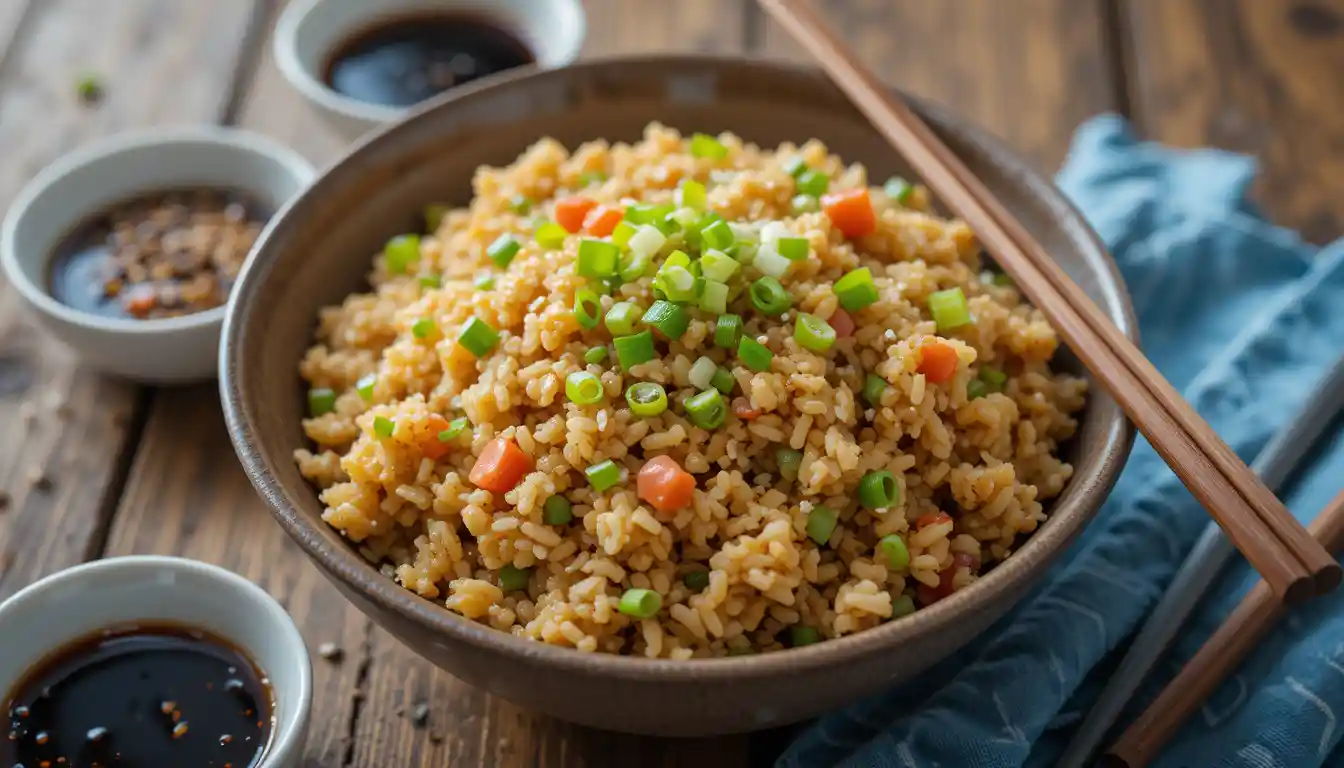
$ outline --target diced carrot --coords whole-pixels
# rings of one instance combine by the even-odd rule
[[[835,331],[837,338],[843,338],[851,336],[854,332],[856,328],[856,324],[851,315],[844,308],[839,308],[831,316],[827,322]]]
[[[153,309],[156,303],[156,298],[153,292],[141,291],[131,296],[127,297],[124,301],[124,306],[127,312],[132,315],[138,317],[143,317],[148,315]]]
[[[745,397],[737,397],[732,402],[731,406],[734,414],[739,418],[748,421],[754,420],[762,415],[760,410],[754,408],[749,400]]]
[[[857,238],[872,233],[876,228],[876,217],[870,199],[868,189],[865,187],[824,195],[822,199],[822,208],[835,226],[848,238]]]
[[[939,584],[935,587],[930,587],[921,583],[917,587],[917,595],[922,605],[928,605],[950,596],[955,592],[954,579],[957,571],[961,568],[968,568],[973,574],[979,567],[980,563],[978,559],[971,555],[964,553],[958,553],[953,556],[953,565],[939,573]]]
[[[578,233],[583,227],[585,219],[590,211],[598,205],[595,200],[581,196],[573,196],[556,201],[554,215],[556,222],[571,233]]]
[[[622,207],[599,205],[586,215],[584,226],[586,231],[596,237],[605,237],[611,235],[618,223],[623,219],[625,211]]]
[[[919,517],[916,522],[917,529],[923,528],[932,525],[951,521],[951,517],[945,513],[939,512],[926,514]]]
[[[480,488],[497,493],[504,493],[514,488],[532,468],[532,460],[511,439],[500,437],[489,442],[478,458],[469,474],[470,481]]]
[[[693,476],[682,468],[675,459],[667,456],[659,456],[647,461],[637,476],[637,491],[640,498],[648,503],[664,517],[668,517],[691,503],[696,484]]]
[[[956,350],[950,345],[939,341],[930,341],[923,344],[919,347],[920,358],[915,371],[924,375],[928,381],[936,384],[946,382],[952,378],[956,371],[959,361]]]
[[[449,451],[450,445],[440,440],[438,435],[449,428],[449,421],[439,414],[431,414],[425,421],[423,427],[424,432],[419,439],[419,445],[424,455],[433,461],[437,461]]]

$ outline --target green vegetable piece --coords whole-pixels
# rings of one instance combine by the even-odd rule
[[[743,320],[738,314],[725,314],[718,317],[714,332],[714,346],[725,349],[735,349],[742,332]]]
[[[910,564],[910,555],[905,541],[898,534],[890,534],[880,539],[877,546],[878,552],[886,562],[890,570],[897,571],[904,571]]]
[[[614,343],[618,359],[623,370],[628,371],[634,366],[650,361],[655,357],[655,350],[653,336],[651,331],[647,330],[639,333],[615,338]]]
[[[543,520],[546,524],[558,526],[566,525],[572,521],[573,517],[571,502],[563,496],[553,495],[547,499],[543,506]]]
[[[805,528],[807,534],[816,544],[823,546],[828,543],[838,524],[838,516],[836,512],[825,506],[814,506],[808,515]]]
[[[705,158],[717,160],[726,157],[728,153],[728,149],[724,144],[714,137],[703,133],[695,133],[691,140],[690,152],[693,156],[699,158]]]
[[[373,430],[376,437],[383,439],[391,438],[395,429],[395,421],[378,415],[374,420],[373,425]]]
[[[965,295],[960,287],[949,289],[932,293],[928,297],[928,306],[937,326],[937,330],[941,332],[954,330],[972,323],[972,319]]]
[[[715,389],[708,389],[687,399],[685,403],[686,417],[694,424],[703,429],[712,430],[722,426],[726,419],[727,413],[727,407],[719,391]]]
[[[703,590],[710,585],[710,576],[708,571],[699,570],[686,573],[683,577],[683,581],[687,588],[698,592]]]
[[[487,255],[492,261],[501,268],[507,268],[520,249],[522,245],[509,234],[502,234],[487,248]]]
[[[836,339],[836,331],[824,320],[808,313],[799,313],[795,326],[794,338],[801,346],[812,351],[825,352],[832,347]]]
[[[487,323],[473,316],[461,328],[457,342],[479,359],[492,351],[498,343],[499,339],[498,332]]]
[[[585,474],[591,486],[598,492],[602,492],[616,485],[621,479],[622,471],[620,467],[609,459],[585,468]]]
[[[658,330],[662,336],[670,340],[680,339],[685,333],[689,326],[689,316],[683,308],[668,301],[659,300],[654,302],[642,318],[643,323]]]
[[[419,261],[420,253],[420,239],[418,235],[407,234],[397,236],[388,241],[384,248],[384,259],[387,271],[391,274],[405,274],[409,271],[410,267]]]
[[[527,589],[530,579],[530,569],[521,569],[511,565],[505,565],[500,569],[499,576],[500,588],[506,592],[523,591]]]
[[[638,382],[631,385],[627,390],[625,395],[627,403],[634,414],[641,417],[649,417],[656,416],[667,410],[668,400],[665,390],[662,385],[652,382]]]
[[[566,379],[566,396],[570,401],[580,405],[591,405],[600,402],[605,394],[603,386],[599,378],[595,375],[586,371],[578,371],[568,375]]]
[[[769,370],[774,355],[768,348],[749,337],[743,335],[738,342],[737,356],[748,368],[756,372],[763,372]]]
[[[334,411],[337,398],[337,394],[330,388],[311,388],[308,393],[308,408],[310,417],[317,417]]]
[[[656,615],[662,606],[662,598],[658,593],[649,589],[637,588],[630,588],[622,595],[618,603],[618,610],[622,613],[640,619],[650,618]]]
[[[891,472],[884,470],[867,473],[860,481],[858,491],[860,501],[864,507],[870,510],[886,509],[899,502],[900,494],[900,487],[895,477]]]

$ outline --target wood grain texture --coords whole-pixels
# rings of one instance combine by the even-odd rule
[[[1009,146],[1027,156],[1042,172],[1052,172],[1064,159],[1072,129],[1088,116],[1115,108],[1116,103],[1107,54],[1107,38],[1100,0],[960,0],[955,3],[932,3],[925,0],[828,0],[820,4],[829,20],[878,74],[891,84],[951,108],[1003,138]],[[782,28],[755,9],[763,51],[768,55],[807,61],[807,55]]]
[[[30,3],[10,0],[0,8],[0,44],[11,43],[0,61],[0,143],[6,159],[0,170],[0,209],[7,207],[23,184],[52,159],[82,143],[113,132],[169,122],[216,121],[228,103],[236,60],[248,31],[252,0],[184,4],[173,0],[34,0]],[[0,428],[8,437],[0,448],[0,487],[8,496],[7,511],[0,509],[0,599],[40,577],[96,555],[124,472],[129,443],[133,440],[140,394],[135,386],[90,372],[25,314],[15,293],[6,285],[0,289]],[[78,104],[75,85],[85,73],[97,74],[107,95],[95,109]],[[28,481],[39,474],[50,480],[49,489]]]
[[[1324,242],[1344,234],[1344,201],[1340,194],[1344,172],[1344,0],[1124,0],[1122,7],[1129,31],[1127,59],[1131,76],[1130,100],[1141,128],[1150,137],[1184,146],[1215,145],[1255,155],[1262,166],[1256,194],[1272,220],[1303,231],[1308,240]]]
[[[588,35],[583,50],[584,57],[631,53],[674,52],[734,53],[743,51],[745,40],[745,22],[755,0],[583,0],[588,20]]]

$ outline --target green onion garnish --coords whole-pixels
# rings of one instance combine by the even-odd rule
[[[899,502],[900,488],[892,472],[881,470],[868,473],[860,480],[858,492],[861,503],[870,510],[885,509]]]
[[[850,312],[856,312],[876,302],[878,298],[878,293],[870,270],[865,267],[851,271],[835,282],[833,290],[843,308]]]
[[[1007,374],[1002,371],[992,367],[985,366],[980,368],[978,375],[978,379],[984,382],[994,391],[1001,391],[1007,380]]]
[[[710,385],[715,389],[725,395],[731,394],[736,385],[736,380],[732,374],[728,369],[719,366],[711,378]]]
[[[790,203],[790,211],[795,217],[803,214],[816,212],[820,210],[820,203],[818,198],[808,195],[804,195],[800,194],[793,197]]]
[[[492,290],[495,286],[495,275],[483,272],[475,276],[473,283],[478,290]]]
[[[317,417],[333,411],[336,403],[337,395],[331,388],[311,388],[308,393],[308,409],[311,417]]]
[[[830,539],[838,524],[838,514],[826,506],[814,506],[808,515],[806,523],[806,533],[816,544],[824,546]]]
[[[643,323],[656,329],[667,339],[674,340],[681,338],[689,327],[689,316],[683,308],[668,301],[655,301],[641,319]]]
[[[726,284],[740,268],[740,264],[735,260],[722,251],[712,249],[706,251],[699,260],[703,276],[707,279]]]
[[[800,156],[794,156],[784,164],[784,170],[791,176],[796,179],[803,173],[809,169],[804,159]]]
[[[359,379],[356,383],[356,390],[360,397],[367,402],[372,402],[374,393],[374,387],[377,381],[377,377],[375,373],[369,373]]]
[[[567,398],[572,402],[581,405],[590,405],[598,403],[603,399],[604,393],[603,385],[597,376],[586,371],[578,371],[567,375],[565,389]]]
[[[532,202],[529,198],[521,194],[515,194],[509,198],[508,204],[511,211],[520,215],[525,215],[531,210]]]
[[[668,406],[668,400],[664,388],[659,384],[652,382],[638,382],[631,385],[627,390],[625,395],[627,403],[634,414],[643,417],[649,417],[656,416],[664,412]]]
[[[622,595],[618,603],[618,610],[622,613],[637,618],[644,619],[654,617],[661,608],[662,598],[658,593],[649,589],[637,588],[630,588]]]
[[[434,274],[423,274],[418,277],[419,286],[428,289],[436,289],[442,286],[441,276]]]
[[[900,595],[892,601],[892,618],[894,619],[909,615],[915,612],[916,608],[913,598],[908,595]]]
[[[897,203],[903,205],[907,203],[914,190],[913,186],[901,177],[892,177],[884,184],[884,191],[887,197]]]
[[[586,187],[596,183],[600,183],[608,179],[607,173],[600,171],[590,171],[582,174],[579,179],[580,188]]]
[[[723,314],[718,317],[714,332],[714,345],[720,348],[729,349],[735,349],[742,332],[743,320],[738,314]]]
[[[410,266],[418,262],[420,254],[420,237],[408,234],[394,237],[388,241],[384,248],[384,255],[387,271],[392,274],[403,274],[409,271]]]
[[[611,236],[611,242],[617,246],[622,248],[626,247],[630,239],[637,232],[636,227],[627,221],[621,220],[613,230]]]
[[[798,261],[806,259],[810,253],[810,242],[804,237],[781,237],[775,244],[776,251],[785,258],[791,261]]]
[[[690,208],[696,210],[703,210],[707,204],[707,195],[705,186],[696,180],[687,178],[680,182],[677,194],[677,202],[678,206]]]
[[[625,282],[632,282],[644,276],[652,265],[652,258],[650,254],[636,254],[630,253],[621,258],[618,269],[618,277]]]
[[[620,482],[622,473],[621,468],[609,459],[588,467],[584,471],[585,475],[592,487],[599,492],[605,491]]]
[[[469,427],[470,423],[466,417],[460,417],[450,421],[447,429],[441,431],[438,435],[438,439],[442,442],[448,442],[457,438]]]
[[[721,282],[706,280],[703,285],[698,302],[699,309],[709,313],[716,314],[726,312],[730,290],[727,285]]]
[[[582,328],[589,329],[596,327],[601,316],[601,306],[600,299],[596,292],[590,289],[581,289],[576,293],[573,309],[574,316]]]
[[[667,215],[674,211],[675,206],[668,204],[634,204],[627,207],[624,218],[633,224],[638,225],[645,224],[656,225],[663,221]]]
[[[790,482],[797,480],[803,456],[802,452],[785,448],[776,450],[776,461],[781,477]]]
[[[431,318],[419,318],[413,324],[411,329],[414,337],[422,340],[428,338],[437,331],[437,326]]]
[[[658,252],[667,241],[667,237],[657,228],[651,225],[640,225],[629,239],[627,245],[631,252],[635,254],[652,256]]]
[[[701,591],[710,585],[710,576],[708,571],[699,570],[687,573],[683,577],[683,582],[687,588],[696,591]]]
[[[686,414],[689,420],[697,426],[707,430],[717,429],[726,421],[727,408],[720,393],[713,388],[699,393],[686,400],[685,405]]]
[[[544,249],[557,249],[562,247],[569,232],[560,224],[550,221],[544,221],[535,229],[535,241]]]
[[[374,434],[379,438],[384,439],[390,438],[393,434],[395,429],[395,421],[382,416],[378,416],[374,418],[373,427]]]
[[[655,351],[653,333],[647,330],[639,333],[615,338],[614,343],[618,359],[623,370],[629,371],[633,366],[650,361],[655,357]]]
[[[579,275],[591,278],[603,278],[616,274],[620,253],[620,249],[612,243],[605,241],[586,238],[580,241],[577,263],[577,271]]]
[[[800,647],[818,643],[822,639],[820,633],[816,628],[802,625],[795,625],[790,627],[790,641],[791,647]]]
[[[546,500],[543,506],[543,521],[549,525],[567,525],[573,518],[571,502],[563,496],[553,495]]]
[[[797,177],[796,185],[797,193],[819,198],[828,191],[830,180],[826,174],[813,170],[806,170]]]
[[[765,346],[747,336],[742,336],[738,342],[737,356],[748,368],[756,372],[763,372],[769,370],[774,354]]]
[[[510,564],[502,567],[499,573],[500,588],[506,592],[521,591],[526,590],[530,580],[530,569],[520,569]]]
[[[1014,287],[1015,284],[1012,278],[1006,274],[1002,273],[995,273],[991,281],[994,286],[1009,287]]]
[[[487,248],[487,255],[492,261],[501,268],[507,268],[520,249],[522,245],[509,234],[502,234]]]
[[[702,133],[695,133],[691,140],[690,152],[696,158],[722,159],[728,155],[728,148],[721,142],[712,136]]]
[[[910,560],[909,552],[906,543],[898,534],[890,534],[880,539],[877,545],[877,549],[887,563],[890,570],[901,571],[908,567]]]
[[[928,297],[928,307],[937,327],[940,332],[953,330],[971,324],[972,320],[966,298],[960,286],[932,293]]]
[[[790,267],[792,262],[780,254],[772,241],[760,245],[756,250],[752,260],[753,265],[762,273],[773,278],[778,278],[784,275]]]
[[[423,213],[427,234],[434,234],[439,228],[443,219],[450,209],[448,206],[440,204],[431,204],[424,207]]]
[[[802,346],[812,351],[823,352],[831,348],[836,339],[836,331],[824,320],[808,313],[800,313],[795,323],[794,339]]]
[[[983,381],[976,379],[967,383],[966,388],[966,392],[968,400],[973,400],[981,398],[990,393],[989,386]]]
[[[702,356],[696,360],[688,373],[688,379],[691,384],[698,389],[704,390],[712,387],[712,380],[719,367],[708,357]]]
[[[877,407],[880,403],[882,394],[889,385],[884,378],[870,373],[866,375],[862,391],[862,397],[871,407]]]
[[[457,342],[478,358],[483,357],[495,348],[499,340],[498,332],[487,323],[473,316],[461,327]]]
[[[614,335],[627,335],[633,332],[637,321],[640,316],[639,308],[633,302],[624,301],[617,303],[611,307],[606,314],[605,319],[606,328]]]
[[[704,245],[708,247],[721,250],[729,248],[735,241],[735,236],[727,223],[721,219],[712,223],[701,231],[701,238]]]
[[[603,346],[595,346],[585,351],[583,358],[587,364],[601,364],[607,360],[609,353],[607,347]]]
[[[792,300],[790,295],[778,280],[767,275],[756,280],[751,286],[749,292],[749,297],[752,304],[757,310],[768,316],[776,316],[782,313],[791,306]]]

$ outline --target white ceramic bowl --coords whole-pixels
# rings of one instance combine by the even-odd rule
[[[375,25],[380,20],[426,11],[452,11],[473,12],[501,20],[521,37],[542,69],[566,66],[577,59],[586,33],[586,17],[580,0],[324,0],[293,0],[278,20],[273,40],[275,60],[288,82],[348,139],[400,118],[413,109],[371,104],[347,97],[331,89],[325,82],[324,71],[328,58],[335,49],[354,35]]]
[[[182,128],[156,130],[119,136],[84,147],[61,158],[39,173],[20,193],[0,227],[0,263],[10,283],[49,330],[72,348],[91,366],[124,377],[152,383],[168,383],[208,379],[215,375],[223,307],[179,317],[143,320],[110,318],[80,311],[60,303],[50,295],[47,270],[55,245],[82,222],[112,205],[138,195],[176,188],[213,187],[244,191],[275,212],[308,185],[316,174],[312,166],[294,151],[258,135],[226,128]]]
[[[26,672],[66,644],[101,630],[139,621],[163,621],[199,627],[232,642],[260,667],[269,680],[275,697],[271,740],[256,768],[292,768],[299,765],[308,728],[312,694],[311,663],[303,639],[285,610],[260,587],[229,571],[197,561],[160,556],[134,556],[95,561],[54,574],[16,593],[0,606],[0,697],[9,691]]]

